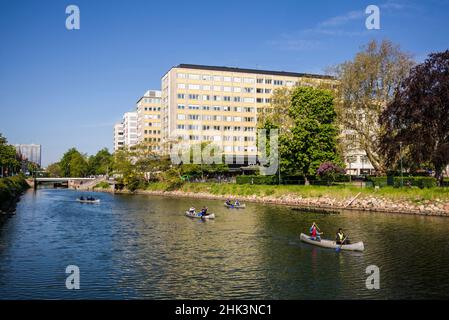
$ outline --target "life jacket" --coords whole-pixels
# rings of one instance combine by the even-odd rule
[[[344,240],[344,233],[341,233],[337,232],[338,239],[341,241]]]
[[[315,226],[313,227],[312,228],[312,232],[311,233],[312,237],[316,237],[317,233],[317,230]]]

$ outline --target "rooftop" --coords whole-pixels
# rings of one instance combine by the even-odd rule
[[[177,68],[196,69],[200,70],[223,71],[227,72],[246,73],[261,74],[281,76],[297,77],[301,77],[323,79],[328,79],[332,80],[334,77],[327,75],[323,75],[304,73],[291,72],[281,71],[276,71],[253,69],[240,68],[234,67],[217,66],[213,66],[190,64],[180,64],[174,67]]]

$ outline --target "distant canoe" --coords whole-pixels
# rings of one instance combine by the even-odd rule
[[[192,213],[188,211],[186,211],[185,214],[188,217],[194,218],[209,219],[215,219],[215,214],[212,213],[204,216],[199,213],[193,212],[195,213]]]
[[[301,241],[314,245],[326,248],[331,248],[336,250],[337,246],[342,250],[357,251],[362,251],[364,250],[364,246],[363,242],[359,242],[351,244],[343,245],[336,244],[336,242],[331,240],[321,239],[320,241],[312,240],[310,236],[308,236],[305,234],[301,233],[300,238]]]
[[[241,209],[245,209],[246,207],[246,205],[245,204],[235,205],[232,204],[230,205],[226,203],[224,203],[224,206],[228,208]]]
[[[99,199],[93,200],[85,200],[77,199],[78,202],[83,203],[100,203],[100,200]]]

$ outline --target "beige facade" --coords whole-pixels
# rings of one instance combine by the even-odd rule
[[[144,142],[149,144],[154,151],[161,151],[161,91],[155,90],[148,90],[137,102],[136,106],[137,118],[137,137],[138,143]]]
[[[169,151],[169,147],[181,139],[191,145],[205,141],[209,141],[221,147],[225,155],[232,155],[253,156],[257,155],[256,139],[257,116],[266,108],[270,108],[272,92],[277,88],[319,84],[324,82],[332,85],[334,81],[331,77],[326,76],[284,72],[234,68],[182,64],[170,69],[162,78],[161,126],[162,140],[165,152]]]

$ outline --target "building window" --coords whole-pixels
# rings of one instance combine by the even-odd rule
[[[200,85],[198,84],[189,84],[188,88],[191,90],[198,90],[200,89]]]
[[[189,79],[196,80],[200,80],[200,75],[196,74],[190,74],[188,75]]]
[[[281,80],[274,80],[274,85],[283,85],[283,81]]]

